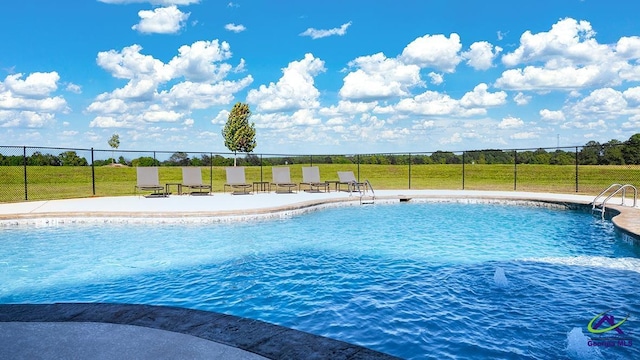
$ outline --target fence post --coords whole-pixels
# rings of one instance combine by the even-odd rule
[[[517,189],[517,152],[518,151],[514,150],[514,191],[518,190]]]
[[[260,181],[263,182],[263,154],[260,154]]]
[[[27,178],[27,163],[26,150],[26,146],[23,146],[23,158],[24,178],[24,189],[25,201],[29,200],[28,199],[28,195]]]
[[[359,183],[360,179],[360,154],[358,154],[356,155],[357,163],[357,172],[358,176],[357,177]]]
[[[312,168],[313,164],[313,155],[310,155],[310,165]]]
[[[409,154],[409,158],[408,181],[408,188],[411,189],[411,164],[412,160],[410,152]]]
[[[463,151],[462,156],[462,190],[465,190],[465,151]]]
[[[213,156],[211,152],[210,154],[210,183],[212,194],[213,192]]]
[[[94,157],[94,149],[92,146],[91,151],[91,160],[92,178],[92,191],[94,197],[96,195],[95,184],[95,176]]]
[[[579,183],[578,162],[578,147],[576,147],[575,158],[575,192],[578,193],[579,189]]]

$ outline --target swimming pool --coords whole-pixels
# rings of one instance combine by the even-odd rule
[[[226,224],[90,225],[3,229],[0,233],[0,303],[115,302],[181,306],[258,319],[358,344],[405,358],[570,358],[575,352],[585,357],[599,353],[607,358],[639,357],[638,346],[586,347],[587,323],[596,315],[610,309],[632,316],[622,327],[631,337],[638,328],[640,271],[639,248],[622,240],[609,223],[579,211],[509,205],[450,203],[399,204],[327,209],[287,219]]]

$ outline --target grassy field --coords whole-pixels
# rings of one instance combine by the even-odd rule
[[[384,165],[326,164],[319,164],[322,180],[337,180],[337,171],[353,171],[361,180],[368,179],[375,189],[448,189],[555,192],[560,193],[576,193],[576,166],[546,165],[492,165],[469,164],[465,165],[443,165]],[[92,167],[28,166],[26,170],[27,185],[26,190],[28,200],[62,199],[93,196]],[[612,183],[629,183],[640,187],[640,165],[628,166],[579,166],[578,171],[578,193],[595,195]],[[135,167],[95,167],[95,196],[110,196],[131,195],[135,193],[136,175]],[[25,200],[25,168],[18,166],[0,167],[0,202],[16,202]],[[203,183],[212,182],[214,192],[222,192],[226,177],[224,167],[202,167]],[[246,167],[246,181],[271,181],[271,167]],[[160,184],[181,182],[181,167],[159,167]],[[310,164],[290,165],[292,182],[302,182],[302,167]]]

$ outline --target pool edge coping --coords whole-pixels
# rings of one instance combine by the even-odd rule
[[[191,336],[229,346],[271,359],[283,359],[290,358],[395,360],[400,358],[394,356],[354,344],[262,321],[215,312],[168,306],[108,303],[55,303],[51,304],[0,304],[0,322],[37,323],[103,323],[135,326],[172,332]]]
[[[279,206],[245,209],[209,211],[177,211],[167,212],[151,211],[121,212],[98,211],[84,212],[61,211],[57,212],[29,212],[6,214],[0,214],[0,228],[26,225],[45,226],[51,226],[74,223],[209,223],[284,218],[302,214],[330,207],[360,205],[360,197],[356,196],[345,198],[330,198],[301,201]],[[441,194],[404,194],[398,189],[399,194],[393,195],[376,196],[376,202],[410,201],[413,199],[456,202],[478,200],[489,203],[500,202],[523,202],[547,204],[552,204],[565,207],[572,205],[586,208],[592,204],[587,200],[575,199],[573,194],[525,193],[494,192],[491,196],[480,192]],[[606,218],[612,221],[616,228],[640,242],[640,209],[627,206],[610,205],[606,208],[616,213],[607,214]],[[556,197],[565,195],[567,199],[560,199]]]

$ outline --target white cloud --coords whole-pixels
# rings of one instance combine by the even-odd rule
[[[517,140],[521,140],[534,139],[539,138],[539,135],[533,132],[518,132],[520,133],[515,133],[510,136],[511,139]]]
[[[252,83],[253,78],[249,75],[237,80],[224,80],[233,69],[232,65],[223,62],[231,57],[231,51],[227,42],[211,41],[199,41],[180,47],[177,54],[167,64],[148,55],[140,54],[142,48],[138,45],[126,47],[119,52],[114,50],[99,53],[97,61],[100,66],[111,73],[115,77],[129,80],[125,86],[99,95],[86,110],[97,115],[92,122],[91,127],[120,127],[143,126],[149,123],[182,121],[187,118],[193,109],[203,109],[216,105],[229,104],[234,98],[234,94]],[[172,84],[168,90],[160,90],[159,86]]]
[[[233,70],[234,73],[241,73],[246,71],[246,63],[244,59],[242,58],[241,58],[239,63]]]
[[[151,33],[168,34],[177,33],[182,28],[189,17],[191,13],[184,13],[178,9],[174,4],[173,6],[157,8],[153,10],[143,10],[139,11],[140,22],[132,27],[132,29],[142,33]]]
[[[310,28],[299,34],[301,36],[308,36],[313,39],[317,39],[336,35],[341,36],[345,35],[348,27],[353,23],[350,22],[343,24],[338,28],[326,29],[327,30]]]
[[[453,134],[447,139],[448,138],[443,138],[440,142],[440,143],[445,144],[451,144],[458,143],[462,142],[462,137],[460,133],[457,132]]]
[[[640,58],[640,37],[636,36],[630,37],[623,37],[619,39],[615,46],[615,51],[618,56],[626,60],[636,60]]]
[[[320,119],[316,117],[315,111],[312,109],[299,109],[291,114],[279,113],[258,113],[252,116],[252,119],[255,123],[257,128],[282,130],[300,126],[303,127],[317,125],[321,123]]]
[[[401,99],[392,109],[397,112],[418,115],[437,116],[461,116],[465,117],[486,114],[486,108],[502,105],[506,103],[507,94],[501,91],[493,93],[487,92],[488,86],[482,83],[475,87],[473,91],[467,93],[459,100],[452,98],[447,94],[440,93],[435,91],[428,91],[410,98]]]
[[[563,112],[564,111],[554,111],[546,109],[542,109],[539,113],[542,119],[546,121],[557,122],[563,121],[565,120],[565,116]]]
[[[488,92],[488,87],[486,83],[481,83],[474,88],[472,92],[468,92],[461,98],[460,103],[463,107],[468,108],[489,107],[502,105],[506,103],[507,94],[503,91],[492,93]]]
[[[424,85],[420,77],[420,68],[415,65],[407,65],[395,59],[386,58],[381,52],[374,55],[359,57],[349,63],[349,66],[357,68],[357,70],[351,72],[344,77],[344,86],[340,89],[339,94],[343,99],[350,100],[371,100],[410,95],[409,88]]]
[[[224,26],[225,29],[232,32],[238,33],[242,32],[246,30],[246,28],[244,25],[240,24],[229,23]]]
[[[347,115],[352,115],[365,113],[370,112],[376,108],[378,102],[355,102],[340,100],[337,105],[338,106],[334,105],[327,107],[322,108],[319,110],[319,114],[330,117],[334,116]]]
[[[56,114],[69,112],[66,100],[60,96],[52,96],[58,87],[59,76],[57,72],[43,73],[38,72],[27,75],[23,80],[24,73],[8,75],[4,81],[0,81],[0,127],[25,127],[30,128],[43,127],[52,124]]]
[[[406,136],[410,134],[410,130],[405,128],[401,128],[397,129],[392,129],[384,130],[379,133],[379,139],[384,140],[397,140],[405,138]]]
[[[112,96],[116,98],[126,100],[143,101],[147,101],[152,100],[154,95],[156,91],[157,83],[150,79],[133,79],[127,83],[124,88],[117,89],[112,92]]]
[[[445,35],[427,35],[417,38],[405,47],[399,59],[406,64],[412,64],[417,65],[422,68],[433,68],[443,72],[452,73],[461,60],[461,58],[458,54],[462,47],[459,35],[453,32],[448,39]]]
[[[640,103],[640,87],[633,87],[624,91],[623,94],[624,97],[627,101],[635,103]]]
[[[502,121],[497,126],[501,129],[513,129],[522,127],[524,124],[523,120],[513,117],[507,117],[502,119]]]
[[[487,70],[493,66],[493,61],[499,54],[502,50],[502,48],[497,46],[495,47],[487,42],[484,41],[480,42],[476,42],[471,45],[469,50],[461,54],[463,58],[467,59],[467,64],[477,70]]]
[[[258,111],[284,111],[319,107],[320,104],[318,98],[320,94],[314,84],[314,77],[326,70],[323,61],[308,53],[302,60],[291,62],[283,71],[283,76],[275,83],[271,82],[268,86],[262,85],[257,89],[250,90],[247,96],[248,103],[255,103]]]
[[[598,121],[586,122],[575,121],[564,123],[562,126],[563,129],[576,129],[591,130],[600,128],[601,129],[607,129],[606,122],[603,120],[596,120]]]
[[[505,71],[502,75],[496,82],[496,87],[515,90],[568,90],[596,85],[603,76],[602,72],[604,69],[595,65],[580,68],[566,67],[559,69],[547,69],[530,66],[523,69],[513,69]]]
[[[23,110],[25,111],[4,111],[0,105],[0,127],[7,128],[19,127],[28,128],[41,128],[52,124],[56,114],[46,112]]]
[[[435,126],[435,121],[431,120],[423,120],[419,121],[416,121],[412,127],[413,129],[420,130],[428,129],[436,127]]]
[[[149,78],[158,82],[169,81],[173,76],[173,70],[161,61],[149,55],[143,55],[139,52],[143,49],[140,45],[133,45],[124,48],[119,52],[112,50],[98,53],[97,60],[98,65],[109,72],[115,77],[124,79],[143,78]]]
[[[435,85],[439,85],[443,83],[444,81],[443,75],[438,73],[432,72],[431,71],[428,75],[431,80],[430,82]]]
[[[532,97],[524,94],[521,91],[514,96],[514,100],[517,105],[520,106],[527,105],[530,101]]]
[[[310,109],[301,109],[292,114],[291,118],[293,125],[300,126],[311,126],[316,125],[321,123],[321,119],[317,118],[314,111]]]
[[[22,81],[23,74],[21,73],[10,75],[6,77],[3,83],[4,87],[15,96],[34,98],[43,98],[49,96],[50,93],[57,90],[57,83],[60,78],[57,72],[53,72],[45,73],[37,72],[29,75]]]
[[[217,64],[232,57],[230,46],[227,42],[219,42],[217,39],[212,41],[196,41],[191,46],[187,45],[181,46],[178,50],[179,54],[170,61],[168,65],[173,71],[173,77],[183,76],[188,80],[202,82],[215,82],[225,78],[232,69],[231,65],[225,63]]]
[[[90,127],[105,128],[124,128],[132,126],[128,122],[124,121],[120,121],[116,120],[116,118],[108,116],[98,116],[91,121],[89,125]]]
[[[103,101],[96,101],[89,105],[87,109],[89,112],[98,113],[121,114],[127,112],[128,108],[127,104],[124,100],[120,99],[112,98],[114,99],[110,99]]]
[[[228,116],[230,112],[228,110],[224,109],[224,110],[219,111],[217,115],[212,119],[211,118],[211,123],[214,125],[221,125],[226,124],[227,120],[228,120]]]
[[[605,68],[597,65],[591,65],[579,68],[571,67],[565,67],[557,69],[548,69],[531,66],[528,66],[523,69],[512,69],[505,71],[502,75],[495,83],[496,87],[515,90],[569,90],[596,85],[599,83],[603,83],[605,78],[609,78],[609,74]]]
[[[607,46],[598,44],[595,38],[595,32],[588,21],[579,21],[569,18],[561,20],[554,24],[549,32],[543,32],[536,34],[527,31],[520,37],[520,46],[512,52],[504,55],[501,59],[506,66],[514,66],[525,63],[556,60],[560,56],[572,64],[580,64],[591,63],[606,58],[609,50]]]
[[[596,89],[586,97],[578,102],[573,108],[573,111],[582,115],[587,114],[597,114],[607,116],[613,116],[621,114],[625,110],[627,109],[627,102],[624,98],[622,93],[616,90],[610,88]]]
[[[152,107],[152,109],[143,113],[142,118],[147,122],[176,122],[186,115],[184,114],[173,111],[169,111],[163,110],[157,107]]]
[[[444,115],[459,114],[461,110],[459,102],[448,95],[432,91],[427,91],[412,98],[403,99],[394,107],[398,111],[421,115]]]
[[[509,67],[526,64],[525,68],[507,69],[495,83],[495,86],[507,89],[524,90],[565,90],[569,91],[593,86],[617,86],[626,81],[640,81],[640,67],[637,62],[640,57],[640,38],[632,37],[621,38],[616,45],[599,44],[595,38],[595,33],[589,22],[566,18],[553,25],[550,31],[533,34],[527,30],[521,37],[518,49],[501,57],[503,64]]]
[[[79,85],[71,83],[68,83],[65,89],[65,90],[76,94],[80,94],[82,93],[82,89]]]
[[[245,88],[253,82],[253,78],[250,75],[237,81],[222,81],[214,84],[204,83],[196,83],[188,81],[182,82],[175,85],[168,91],[164,91],[158,95],[163,103],[171,103],[174,107],[184,109],[205,109],[211,106],[228,104],[232,102],[234,98],[234,94]]]

